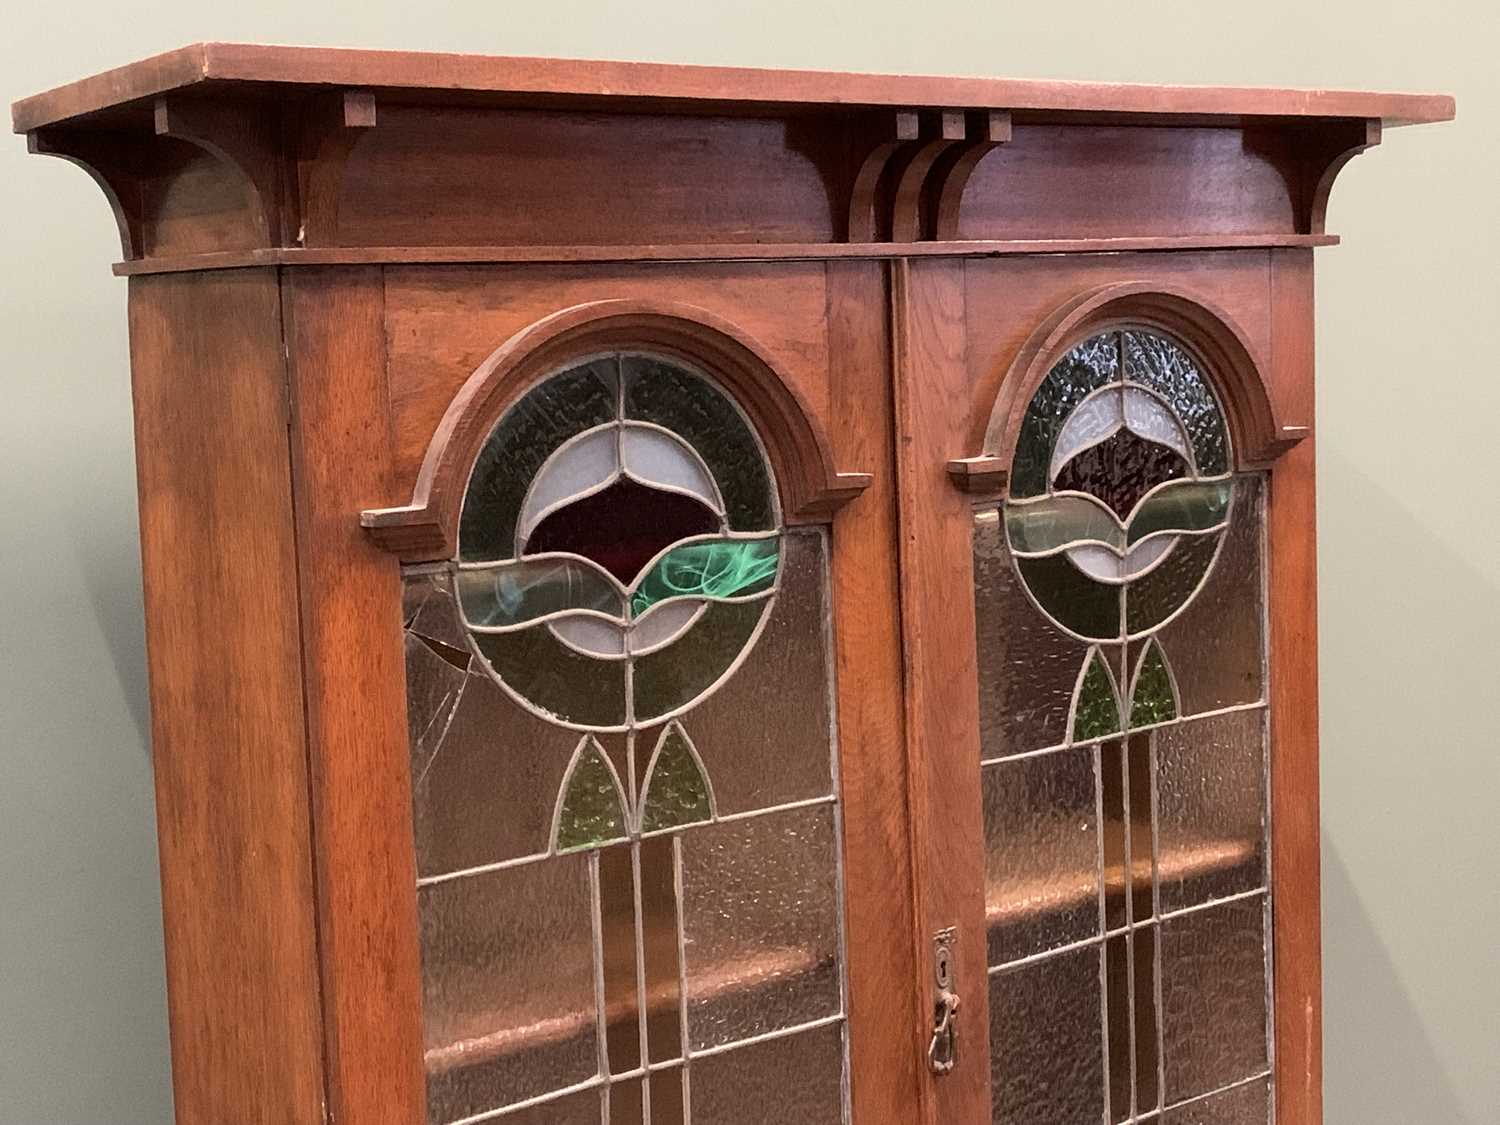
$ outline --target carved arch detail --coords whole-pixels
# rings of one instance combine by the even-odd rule
[[[399,507],[365,510],[360,520],[377,544],[408,562],[436,561],[454,554],[461,505],[471,467],[498,419],[536,382],[574,359],[601,351],[642,350],[677,359],[710,373],[744,410],[764,442],[779,485],[785,518],[792,523],[822,522],[871,483],[869,474],[837,471],[827,434],[762,347],[732,324],[699,307],[683,303],[614,299],[572,306],[552,314],[515,333],[476,369],[450,404],[430,442],[409,503]]]
[[[1309,434],[1308,427],[1285,424],[1247,336],[1226,312],[1199,295],[1158,283],[1142,281],[1110,284],[1082,293],[1052,312],[1028,338],[1008,370],[982,436],[980,453],[949,462],[949,474],[961,489],[982,493],[997,492],[1005,488],[1022,418],[1034,394],[1056,361],[1082,339],[1115,326],[1134,325],[1156,328],[1182,341],[1202,361],[1225,410],[1238,470],[1268,465]]]

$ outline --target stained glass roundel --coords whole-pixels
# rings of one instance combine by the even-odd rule
[[[1005,508],[1006,532],[1019,575],[1036,603],[1062,629],[1089,640],[1115,640],[1147,634],[1188,604],[1212,566],[1234,500],[1229,437],[1219,403],[1193,355],[1172,338],[1143,327],[1100,332],[1074,347],[1053,366],[1034,395],[1021,422]]]
[[[680,713],[714,688],[756,641],[774,598],[781,565],[781,531],[774,479],[760,442],[742,412],[709,378],[674,361],[648,355],[614,354],[578,363],[545,379],[506,411],[487,438],[471,473],[462,509],[454,581],[465,626],[488,671],[515,696],[550,721],[581,729],[624,730]]]

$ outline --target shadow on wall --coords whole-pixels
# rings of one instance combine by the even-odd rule
[[[1325,838],[1322,893],[1325,917],[1325,1125],[1491,1125],[1465,1112],[1395,965],[1359,895],[1347,865]]]

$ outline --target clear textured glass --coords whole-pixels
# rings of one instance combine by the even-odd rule
[[[1085,341],[1073,349],[1051,369],[1029,404],[1021,423],[1009,484],[1010,496],[1017,498],[1033,496],[1047,491],[1049,482],[1049,469],[1057,433],[1072,410],[1093,391],[1119,377],[1119,339],[1117,333],[1107,333]]]
[[[1079,688],[1073,724],[1072,740],[1078,742],[1096,739],[1120,732],[1122,727],[1120,702],[1114,680],[1102,656],[1097,650],[1091,654]]]
[[[625,407],[627,418],[658,424],[685,439],[704,460],[722,491],[729,526],[736,531],[768,530],[776,525],[776,511],[769,472],[759,445],[743,415],[731,400],[702,378],[679,367],[651,357],[627,356],[621,361],[626,380]]]
[[[623,1074],[637,1070],[643,1058],[637,930],[635,859],[633,848],[618,846],[598,851],[600,918],[600,947],[608,1069],[610,1074]]]
[[[504,414],[480,452],[467,486],[460,520],[459,541],[460,557],[466,561],[505,559],[514,556],[517,519],[530,481],[549,456],[566,440],[616,417],[616,361],[612,358],[588,362],[553,377],[535,387]]]
[[[1267,985],[1265,973],[1265,902],[1259,895],[1170,918],[1161,923],[1164,1060],[1168,1104],[1214,1090],[1262,1073],[1267,1067]]]
[[[982,796],[986,851],[986,905],[989,965],[997,966],[1096,935],[1099,931],[1099,871],[1094,752],[1082,747],[992,764],[982,768]]]
[[[991,759],[1062,744],[1066,739],[1074,691],[1087,646],[1060,631],[1038,611],[1022,589],[1012,567],[998,515],[993,509],[976,514],[974,528],[975,615],[977,628],[981,757]]]
[[[995,1125],[1090,1125],[1103,1119],[1105,1074],[1101,1021],[1100,948],[1091,945],[990,975],[989,979],[992,1101],[992,1118]]]
[[[1229,470],[1228,437],[1221,410],[1208,383],[1187,351],[1165,336],[1142,329],[1124,332],[1123,345],[1126,379],[1145,385],[1161,395],[1184,422],[1193,445],[1199,475],[1217,475]]]
[[[586,740],[565,784],[563,800],[558,816],[557,847],[560,852],[592,847],[625,838],[627,831],[623,792],[598,743],[591,738]]]
[[[1012,549],[1020,554],[1052,552],[1072,544],[1096,542],[1122,550],[1126,544],[1125,531],[1119,520],[1101,501],[1089,496],[1069,493],[1008,505],[1006,513],[1007,530]]]
[[[592,933],[592,903],[587,858],[579,856],[548,860],[424,887],[418,892],[424,975],[424,1014],[429,1120],[449,1123],[587,1081],[598,1072],[597,1012]]]
[[[832,794],[830,666],[827,647],[826,538],[819,529],[792,529],[783,536],[780,588],[760,637],[742,665],[695,706],[682,721],[705,767],[720,815],[775,806]],[[661,729],[642,733],[640,746],[654,746]]]
[[[418,874],[426,877],[543,853],[551,846],[553,814],[562,782],[580,735],[544,721],[516,703],[486,674],[468,674],[450,719],[442,729],[435,720],[429,738],[412,744],[413,815]],[[408,648],[409,697],[413,697],[412,648]],[[428,664],[417,641],[416,660]],[[409,701],[409,720],[415,714]]]
[[[738,1048],[691,1062],[691,1119],[697,1125],[834,1125],[843,1121],[843,1055],[842,1027],[836,1024]]]
[[[1162,1116],[1162,1125],[1267,1125],[1271,1111],[1269,1082],[1265,1078],[1257,1080],[1168,1111]]]
[[[672,722],[663,735],[647,778],[641,817],[641,831],[648,833],[707,821],[711,815],[711,803],[707,781],[679,725]]]
[[[1220,555],[1198,596],[1160,633],[1178,681],[1183,713],[1189,715],[1264,698],[1264,643],[1265,613],[1262,549],[1264,530],[1264,481],[1259,475],[1244,475],[1236,479],[1234,505]]]
[[[1231,712],[1192,720],[1156,730],[1160,891],[1163,910],[1170,911],[1255,889],[1264,885],[1266,833],[1265,712],[1257,710]]]
[[[648,1055],[654,1064],[683,1058],[682,1037],[683,1014],[678,934],[675,841],[670,838],[654,838],[638,844],[641,888],[642,962],[645,988]]]
[[[683,836],[683,927],[686,955],[689,1030],[694,1050],[717,1046],[838,1014],[841,1009],[838,927],[840,914],[833,809],[822,804],[699,828]]]
[[[682,1125],[687,1121],[684,1094],[684,1072],[679,1068],[655,1073],[649,1078],[651,1113],[651,1125]]]
[[[497,1120],[504,1125],[615,1125],[602,1119],[601,1092],[595,1088],[572,1094],[507,1114]]]

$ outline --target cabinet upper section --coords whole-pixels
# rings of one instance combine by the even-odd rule
[[[1379,141],[1383,126],[1447,121],[1455,110],[1449,96],[868,75],[199,43],[16,102],[12,120],[34,150],[79,162],[104,189],[119,220],[126,272],[271,262],[569,260],[880,256],[1325,243],[1324,214],[1334,175],[1350,157]]]

